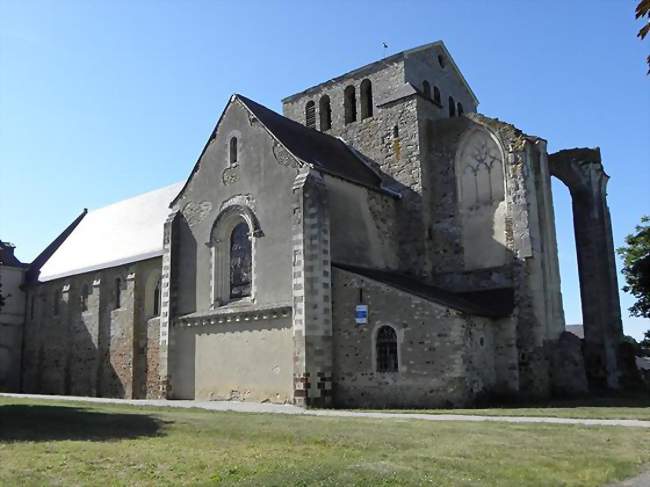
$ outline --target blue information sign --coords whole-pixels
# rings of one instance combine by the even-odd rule
[[[367,324],[368,322],[368,306],[366,305],[357,305],[355,309],[355,321],[357,325]]]

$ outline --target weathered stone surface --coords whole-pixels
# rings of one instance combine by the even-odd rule
[[[599,149],[572,149],[558,152],[548,157],[552,174],[566,184],[570,191],[572,199],[574,228],[576,241],[585,342],[585,359],[589,380],[593,388],[620,388],[620,368],[617,363],[619,346],[623,338],[614,250],[610,216],[606,196],[606,186],[609,178],[602,167]]]
[[[589,391],[582,349],[582,340],[572,333],[567,332],[563,332],[555,345],[550,348],[552,387],[554,395],[558,397],[569,397],[586,395]]]

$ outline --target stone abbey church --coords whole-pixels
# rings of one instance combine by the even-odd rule
[[[543,397],[620,386],[622,330],[605,175],[598,149],[573,149],[547,154],[547,141],[477,112],[478,99],[441,41],[390,56],[283,99],[283,116],[242,95],[232,95],[186,181],[79,215],[31,264],[20,264],[7,243],[2,246],[3,292],[12,291],[3,312],[0,333],[0,388],[36,393],[141,398],[266,401],[314,406],[415,407],[470,404],[498,397]],[[584,319],[584,341],[565,332],[550,177],[558,177],[571,191]]]

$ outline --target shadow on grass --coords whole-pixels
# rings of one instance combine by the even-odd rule
[[[486,407],[516,409],[521,408],[609,408],[616,407],[621,408],[630,407],[639,408],[650,407],[650,395],[642,392],[636,393],[622,392],[618,394],[582,397],[576,398],[551,398],[546,400],[532,401],[528,401],[506,400],[498,402],[484,404],[476,407],[482,408]]]
[[[0,441],[46,441],[69,440],[104,441],[145,437],[160,436],[165,422],[157,418],[143,414],[133,414],[102,412],[77,407],[34,405],[0,405]]]

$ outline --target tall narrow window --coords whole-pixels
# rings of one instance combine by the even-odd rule
[[[306,126],[310,128],[315,128],[316,126],[315,101],[308,101],[305,106],[305,114]]]
[[[392,134],[393,138],[398,138],[399,136],[399,129],[398,125],[396,125],[393,127],[393,131]]]
[[[115,309],[117,309],[121,307],[121,279],[116,277],[115,282]]]
[[[378,331],[376,341],[376,347],[377,369],[378,372],[398,372],[397,340],[396,331],[391,326],[382,326]]]
[[[366,79],[362,81],[360,86],[361,100],[361,118],[363,119],[368,118],[373,116],[373,108],[372,85],[370,80]]]
[[[354,86],[347,86],[344,91],[344,104],[345,122],[346,124],[350,123],[355,122],[357,117],[356,112],[356,94]]]
[[[251,294],[252,254],[251,241],[249,237],[249,229],[247,223],[241,222],[235,226],[231,234],[230,243],[230,299],[238,299],[250,296]]]
[[[320,130],[323,131],[329,130],[331,127],[331,108],[330,99],[328,95],[323,95],[319,101],[320,123]]]
[[[439,88],[436,86],[434,86],[433,93],[433,100],[435,104],[441,105],[441,96]]]
[[[423,80],[422,86],[423,96],[428,99],[431,99],[431,88],[429,82],[425,80],[424,82]]]
[[[230,140],[229,147],[229,157],[230,165],[233,165],[237,164],[238,160],[238,142],[236,137],[232,137]]]
[[[87,283],[86,285],[85,283],[82,287],[80,298],[80,305],[81,311],[87,311],[88,307],[87,305],[89,292]]]
[[[458,116],[462,116],[464,112],[463,106],[459,101],[457,104],[457,114]]]
[[[55,316],[59,314],[60,290],[56,290],[54,293],[53,309],[53,313]]]
[[[160,280],[159,278],[157,284],[156,282],[156,287],[153,291],[153,315],[157,317],[160,313]]]
[[[453,98],[453,97],[450,96],[448,100],[449,106],[449,117],[455,117],[456,113],[455,108],[455,102]]]

